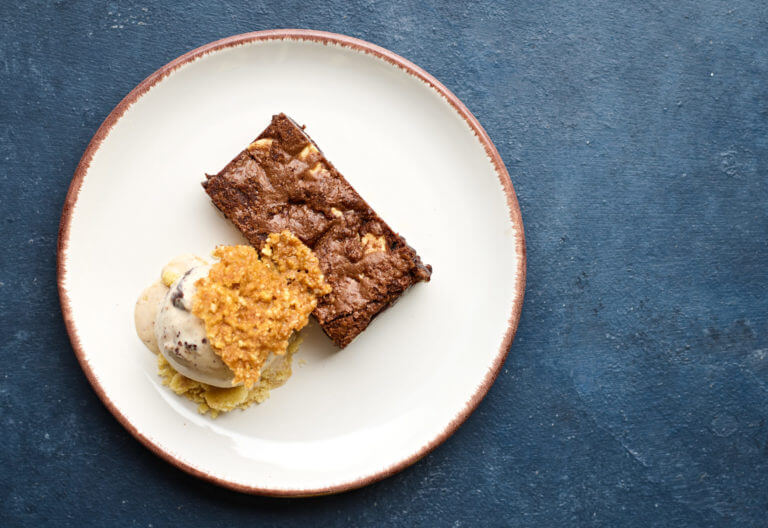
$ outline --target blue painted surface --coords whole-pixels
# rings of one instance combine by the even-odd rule
[[[0,306],[0,425],[0,526],[304,525],[488,526],[767,526],[768,519],[768,9],[764,2],[706,0],[663,2],[604,1],[480,3],[408,2],[392,6],[362,0],[321,2],[194,2],[2,2],[0,9]],[[426,68],[458,95],[484,124],[510,170],[525,219],[529,261],[526,300],[517,338],[499,378],[480,407],[450,440],[415,466],[383,482],[340,496],[302,500],[279,500],[239,495],[194,479],[164,463],[135,441],[101,405],[75,361],[61,318],[55,284],[57,219],[77,160],[101,121],[125,94],[152,71],[190,49],[227,35],[276,27],[307,27],[345,33],[380,44]]]

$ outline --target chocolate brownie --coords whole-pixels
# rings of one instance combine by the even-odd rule
[[[338,346],[344,347],[366,328],[374,317],[398,299],[405,290],[417,282],[430,280],[432,268],[424,264],[414,250],[377,215],[327,159],[303,129],[283,113],[273,117],[270,125],[243,151],[216,175],[208,175],[203,185],[215,205],[245,236],[252,245],[260,248],[270,233],[289,230],[314,251],[317,256],[326,279],[334,291],[320,299],[314,314],[325,332]]]

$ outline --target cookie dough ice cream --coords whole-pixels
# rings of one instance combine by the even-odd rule
[[[150,350],[161,353],[160,369],[170,387],[215,411],[209,400],[226,400],[219,410],[225,410],[257,401],[254,391],[263,393],[263,380],[288,379],[283,375],[276,375],[275,369],[290,370],[290,356],[297,346],[296,332],[306,325],[319,297],[329,292],[315,255],[291,233],[285,232],[270,235],[260,253],[250,246],[220,246],[213,253],[215,261],[208,263],[196,257],[186,256],[175,259],[163,269],[162,281],[146,289],[137,301],[135,316],[137,333]]]
[[[175,370],[188,378],[217,387],[233,387],[234,374],[213,349],[207,337],[204,321],[192,313],[192,305],[197,289],[194,283],[208,275],[211,265],[200,265],[189,270],[171,286],[161,303],[154,325],[155,341],[160,352]]]

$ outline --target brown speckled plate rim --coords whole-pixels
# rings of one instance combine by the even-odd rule
[[[189,52],[167,64],[146,78],[117,105],[100,126],[87,147],[77,167],[66,197],[60,222],[58,240],[57,281],[64,321],[77,359],[97,394],[109,410],[126,429],[143,444],[160,457],[190,474],[221,486],[245,493],[284,497],[314,496],[341,492],[361,487],[391,476],[419,460],[448,438],[472,413],[486,394],[500,371],[516,332],[522,308],[526,273],[526,253],[523,226],[519,205],[506,168],[498,152],[482,126],[461,101],[436,79],[418,66],[388,50],[368,42],[347,36],[328,32],[298,29],[279,29],[236,35],[210,43]],[[408,457],[378,472],[332,486],[312,489],[273,489],[250,486],[216,477],[178,459],[140,433],[107,396],[86,359],[77,331],[64,281],[72,212],[91,161],[106,136],[131,105],[155,85],[178,68],[212,52],[249,43],[270,40],[285,40],[308,41],[338,45],[366,53],[397,67],[428,85],[446,100],[467,123],[484,147],[494,166],[507,200],[510,218],[516,228],[515,253],[520,262],[515,287],[516,300],[509,318],[509,326],[500,345],[498,353],[479,387],[463,408],[438,436]]]

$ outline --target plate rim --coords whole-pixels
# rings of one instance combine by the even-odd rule
[[[378,45],[342,34],[308,29],[274,29],[240,34],[214,41],[189,51],[161,67],[142,81],[124,97],[103,121],[90,141],[76,168],[64,202],[58,231],[57,252],[57,284],[63,318],[74,353],[89,382],[104,405],[127,431],[157,456],[189,474],[220,486],[244,493],[280,497],[298,497],[334,494],[362,487],[384,479],[410,466],[428,454],[452,435],[477,407],[497,378],[515,336],[522,309],[526,277],[526,246],[521,212],[511,180],[501,157],[487,133],[466,106],[447,88],[434,77],[412,62]],[[244,484],[213,475],[175,457],[161,446],[148,439],[128,420],[107,396],[86,359],[72,314],[69,296],[64,284],[66,273],[66,262],[72,215],[81,188],[93,157],[110,131],[130,107],[154,86],[177,69],[210,53],[232,47],[270,40],[288,40],[317,42],[325,45],[334,44],[370,55],[383,60],[423,82],[446,100],[467,124],[483,146],[493,165],[505,195],[511,221],[517,227],[515,235],[515,251],[520,267],[515,286],[515,302],[508,320],[508,326],[498,352],[477,390],[441,433],[407,457],[377,472],[344,482],[320,488],[306,489],[268,488]]]

